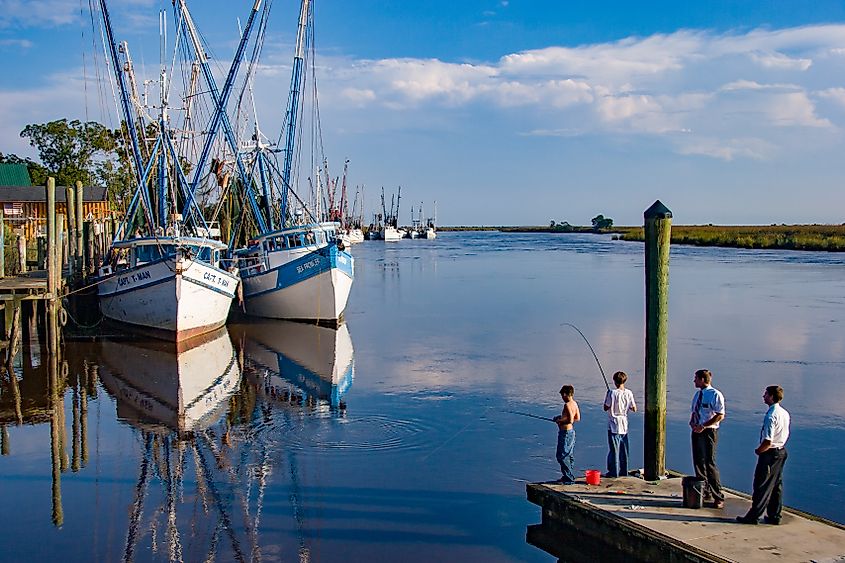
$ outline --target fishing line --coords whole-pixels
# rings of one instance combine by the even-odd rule
[[[568,326],[574,329],[583,339],[589,348],[597,364],[606,385],[609,392],[610,390],[609,384],[604,371],[598,358],[592,346],[586,337],[578,327],[571,323],[562,323],[562,325]]]
[[[476,423],[479,419],[484,417],[493,405],[488,405],[480,415],[472,419],[464,426],[443,442],[437,447],[421,459],[421,461],[425,461],[431,456],[442,448],[456,437],[463,432],[472,425]]]
[[[529,417],[546,421],[556,422],[554,419],[546,417],[536,415],[529,413],[522,412],[510,410],[505,411],[505,412],[522,416]]]

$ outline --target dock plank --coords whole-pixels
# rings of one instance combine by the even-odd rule
[[[653,544],[661,559],[688,561],[845,561],[845,529],[842,525],[786,508],[781,525],[745,525],[735,522],[735,517],[746,513],[751,503],[745,494],[727,492],[725,509],[689,509],[682,506],[681,479],[676,478],[650,483],[634,477],[606,479],[596,487],[582,482],[568,486],[553,483],[531,483],[527,485],[528,499],[543,508],[543,524],[555,524],[568,527],[624,551],[627,546],[649,559],[637,545]]]

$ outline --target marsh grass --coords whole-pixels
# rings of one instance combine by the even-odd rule
[[[701,246],[714,246],[757,249],[779,249],[829,251],[841,252],[845,250],[845,224],[841,225],[781,225],[759,226],[720,226],[712,225],[672,226],[671,243]],[[644,241],[643,227],[616,227],[612,230],[617,233],[614,238],[630,241]]]

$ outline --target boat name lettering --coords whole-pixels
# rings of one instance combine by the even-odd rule
[[[296,267],[297,273],[301,274],[307,270],[319,265],[321,259],[315,258],[311,260],[300,265]]]
[[[151,277],[151,272],[147,271],[143,271],[131,275],[118,278],[117,283],[118,287],[123,287],[132,283],[152,278]]]
[[[215,274],[210,272],[205,272],[203,275],[203,280],[211,282],[223,287],[229,287],[229,281],[223,277],[219,277]]]

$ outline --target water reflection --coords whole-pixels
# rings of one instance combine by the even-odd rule
[[[342,398],[351,386],[354,378],[353,346],[347,326],[343,323],[338,329],[286,321],[259,321],[235,325],[230,327],[233,338],[244,351],[245,371],[254,372],[261,381],[264,391],[270,398],[307,405],[313,407],[346,410]]]
[[[217,421],[226,409],[226,401],[239,387],[241,372],[228,332],[224,328],[185,343],[151,342],[122,342],[106,341],[102,343],[99,355],[103,368],[100,374],[103,385],[116,400],[118,417],[144,430],[166,433],[172,431],[182,434],[206,427]]]

